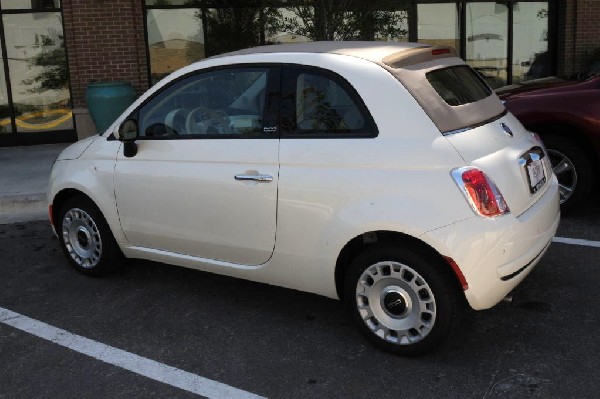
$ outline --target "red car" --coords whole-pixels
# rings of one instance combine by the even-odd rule
[[[507,107],[522,123],[528,130],[538,133],[545,144],[560,185],[561,208],[567,213],[582,205],[588,198],[598,175],[600,160],[600,69],[580,80],[567,80],[555,78],[548,78],[525,82],[501,88],[496,91]]]

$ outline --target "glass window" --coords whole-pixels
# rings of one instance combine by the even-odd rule
[[[263,10],[258,7],[230,7],[226,8],[215,8],[207,9],[203,17],[206,24],[206,52],[207,56],[215,55],[246,48],[257,46],[264,42],[264,35]]]
[[[456,66],[432,71],[427,73],[426,78],[439,95],[443,98],[446,103],[452,106],[462,105],[478,101],[487,97],[491,94],[491,90],[484,83],[478,75],[469,67],[464,66]]]
[[[314,41],[317,36],[314,23],[314,7],[310,6],[300,6],[296,7],[268,8],[264,10],[265,20],[265,44],[270,44],[293,43]]]
[[[3,63],[0,63],[0,134],[5,133],[12,133],[11,114],[9,106],[9,102],[6,84],[3,59],[3,56],[0,60]]]
[[[448,3],[444,4],[417,4],[418,26],[418,42],[434,45],[447,46],[454,48],[458,54],[460,50],[459,39],[458,9],[456,3]]]
[[[493,89],[506,85],[507,79],[508,20],[508,5],[498,2],[485,2],[483,3],[467,3],[466,8],[466,60],[484,79]]]
[[[149,6],[160,6],[181,5],[186,5],[194,1],[186,0],[145,0],[146,5]]]
[[[293,68],[288,68],[284,73],[284,87],[282,98],[281,126],[284,133],[301,135],[320,134],[355,134],[371,136],[376,134],[376,129],[372,119],[357,96],[342,79],[329,74],[325,74]]]
[[[29,9],[36,10],[51,9],[55,9],[60,7],[60,0],[0,0],[0,3],[3,10],[18,9]]]
[[[147,11],[147,29],[150,60],[151,80],[153,85],[165,76],[174,71],[201,59],[205,58],[204,34],[201,13],[198,8],[187,8],[185,9],[151,9]]]
[[[164,89],[139,110],[138,122],[140,137],[173,137],[189,135],[200,137],[215,138],[234,135],[258,135],[263,133],[263,119],[266,87],[268,78],[268,68],[237,68],[205,72],[182,79]]]
[[[68,72],[60,12],[43,12],[41,13],[6,14],[2,16],[3,20],[13,104],[18,132],[41,132],[55,130],[64,130],[73,128],[70,100]]]
[[[548,50],[548,2],[519,2],[514,5],[513,12],[513,27],[514,31],[512,72],[513,76],[513,84],[523,80],[527,80],[545,77],[550,75],[550,58]]]
[[[324,40],[357,40],[408,41],[408,13],[402,5],[389,4],[389,2],[375,1],[368,4],[362,3],[335,2],[323,1],[314,5],[303,5],[278,8],[266,8],[264,12],[268,41],[277,43],[288,42]]]

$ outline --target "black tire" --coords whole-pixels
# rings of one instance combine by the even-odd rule
[[[345,300],[354,322],[359,331],[371,342],[385,351],[404,356],[418,356],[431,351],[441,344],[459,322],[463,307],[457,282],[450,269],[442,260],[424,251],[408,246],[402,247],[387,244],[368,248],[353,260],[345,277]]]
[[[57,225],[57,231],[62,249],[65,255],[75,269],[84,274],[94,276],[103,275],[121,265],[124,258],[117,244],[107,223],[98,207],[88,198],[84,196],[75,196],[67,200],[60,209]]]
[[[592,165],[589,158],[582,148],[572,140],[553,134],[542,135],[542,139],[547,150],[554,170],[560,184],[561,198],[561,210],[563,214],[567,215],[584,206],[589,198],[592,189],[594,177],[593,176]]]

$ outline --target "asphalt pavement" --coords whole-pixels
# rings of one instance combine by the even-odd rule
[[[540,263],[515,291],[513,303],[502,303],[488,311],[468,312],[460,330],[436,352],[419,358],[404,358],[387,354],[371,346],[357,333],[339,302],[319,296],[136,259],[106,278],[91,278],[77,273],[64,258],[44,216],[19,216],[20,222],[0,222],[0,398],[63,397],[97,398],[196,397],[197,388],[210,387],[204,397],[334,398],[599,398],[600,313],[596,300],[600,278],[600,205],[593,205],[561,223],[557,236],[571,240],[569,244],[554,242]],[[218,387],[237,389],[236,394],[219,394]],[[1,214],[10,213],[0,201]],[[3,171],[7,167],[0,149]],[[2,174],[2,184],[12,178]]]

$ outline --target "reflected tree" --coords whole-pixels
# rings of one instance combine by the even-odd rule
[[[406,10],[410,4],[402,2],[374,1],[368,3],[349,0],[321,0],[304,2],[304,4],[278,10],[279,18],[273,25],[265,27],[271,32],[285,32],[306,37],[312,40],[395,40],[406,37],[408,33],[407,27],[408,14]]]
[[[36,37],[36,46],[42,50],[39,53],[31,58],[28,62],[31,67],[39,67],[40,71],[35,77],[23,80],[22,83],[28,86],[34,86],[26,91],[32,93],[41,93],[50,90],[59,90],[68,88],[69,81],[65,45],[63,35],[51,30],[48,35],[42,34]]]
[[[304,37],[309,40],[400,40],[408,36],[408,10],[410,6],[409,1],[372,1],[368,3],[355,0],[311,0],[288,2],[289,6],[276,7],[271,0],[243,2],[236,1],[224,2],[228,7],[223,7],[223,2],[219,2],[219,7],[205,8],[210,2],[189,2],[198,5],[203,5],[195,15],[201,21],[204,28],[206,56],[209,56],[235,50],[273,42],[272,38],[280,34],[287,34]]]

